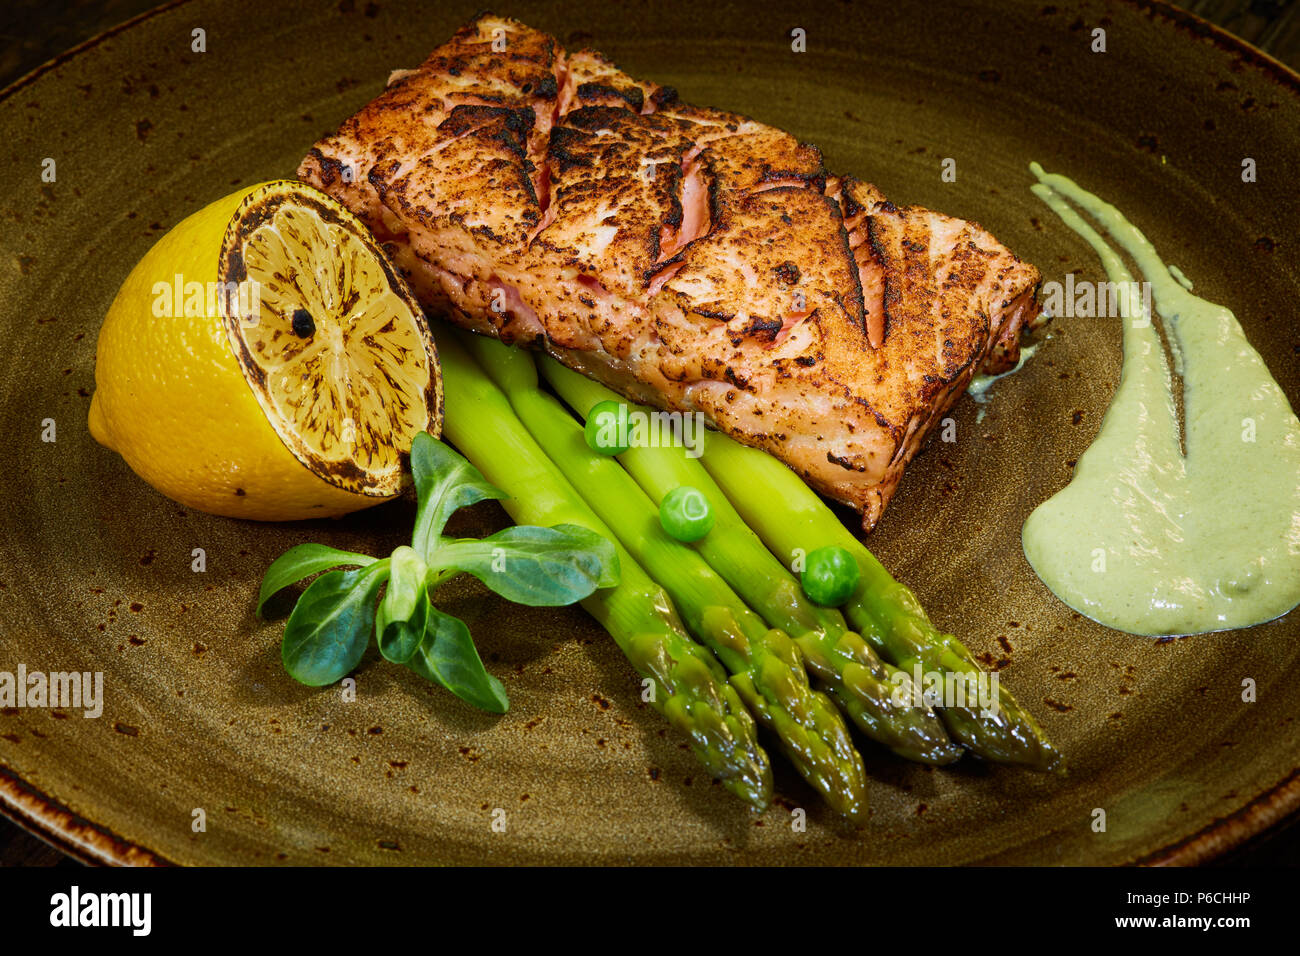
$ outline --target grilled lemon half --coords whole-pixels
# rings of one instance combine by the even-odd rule
[[[363,224],[336,201],[302,182],[277,180],[240,191],[198,211],[167,233],[130,273],[109,309],[99,336],[89,427],[96,440],[119,454],[152,487],[184,505],[215,514],[262,520],[286,520],[340,515],[379,503],[402,492],[405,453],[417,432],[441,433],[443,397],[435,344],[420,305]]]

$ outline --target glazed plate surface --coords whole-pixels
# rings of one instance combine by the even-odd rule
[[[86,427],[98,326],[124,275],[168,227],[236,187],[291,174],[310,144],[380,91],[390,70],[414,65],[475,12],[476,4],[188,2],[166,6],[46,66],[0,95],[0,331],[0,424],[7,461],[0,515],[0,670],[103,671],[104,715],[30,708],[0,711],[0,806],[86,860],[193,864],[598,863],[1048,863],[1199,862],[1279,819],[1299,803],[1300,614],[1247,630],[1162,642],[1116,633],[1071,613],[1036,579],[1021,553],[1020,528],[1029,511],[1064,485],[1098,427],[1120,373],[1119,320],[1059,319],[1023,372],[997,383],[984,407],[964,397],[955,409],[956,442],[933,441],[912,466],[869,547],[1037,716],[1071,764],[1064,780],[964,761],[936,772],[863,746],[873,782],[869,825],[846,833],[782,759],[776,759],[779,803],[758,817],[707,779],[663,720],[639,700],[639,680],[612,643],[584,613],[513,607],[469,581],[444,592],[447,609],[465,618],[513,705],[503,718],[480,713],[371,653],[358,669],[356,701],[292,683],[278,661],[282,618],[259,623],[252,609],[262,571],[282,551],[303,540],[386,554],[408,534],[414,508],[401,501],[340,521],[264,526],[205,516],[163,499],[90,438]],[[632,74],[676,86],[687,100],[751,114],[821,146],[829,168],[871,179],[891,197],[979,221],[1050,280],[1104,278],[1093,254],[1028,192],[1033,158],[1117,203],[1206,297],[1232,307],[1294,406],[1300,404],[1300,255],[1295,226],[1300,157],[1300,79],[1261,55],[1156,3],[1088,2],[1074,8],[993,0],[944,4],[749,6],[742,3],[512,3],[498,9],[577,47],[591,44]],[[506,523],[494,503],[460,514],[454,530],[475,535]],[[791,808],[808,809],[807,833],[791,830]],[[789,30],[807,30],[807,53],[792,53]],[[1245,157],[1257,160],[1258,182],[1241,182]],[[191,52],[192,30],[206,30],[207,53]],[[56,159],[57,181],[41,182],[43,159]],[[1247,474],[1221,505],[1252,492]],[[1107,52],[1092,53],[1093,30],[1105,30]],[[943,160],[956,160],[956,182],[942,180]],[[1245,678],[1257,686],[1256,703],[1241,701]],[[494,809],[505,810],[506,832],[491,830]],[[194,548],[204,549],[206,572],[192,571]],[[55,420],[57,441],[41,441],[45,420]],[[1106,832],[1092,830],[1095,808],[1107,814]],[[192,829],[195,808],[206,811],[206,832]]]

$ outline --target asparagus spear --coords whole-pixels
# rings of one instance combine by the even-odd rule
[[[861,573],[859,588],[843,608],[850,623],[887,661],[911,673],[918,665],[923,673],[979,676],[980,669],[972,654],[953,635],[942,633],[933,625],[910,589],[897,581],[796,474],[767,453],[740,444],[721,434],[710,433],[701,461],[744,519],[778,556],[830,545],[846,548],[856,559]],[[999,682],[997,706],[986,711],[975,705],[942,708],[940,712],[953,738],[988,760],[1046,770],[1064,771],[1063,760],[1034,719]]]
[[[797,580],[744,522],[700,462],[687,456],[682,447],[631,447],[618,459],[657,504],[676,487],[689,486],[702,491],[712,506],[715,520],[712,531],[693,545],[707,561],[768,624],[794,635],[809,669],[818,677],[831,697],[864,733],[907,759],[937,764],[953,762],[964,750],[951,741],[940,719],[929,706],[914,706],[912,680],[907,673],[884,663],[859,635],[849,630],[839,610],[817,606],[806,598]],[[623,401],[614,392],[547,357],[541,360],[541,373],[565,401],[585,418],[600,401]],[[630,406],[646,414],[651,410]]]
[[[506,398],[451,336],[440,335],[438,345],[446,401],[445,434],[488,480],[511,496],[502,503],[518,524],[552,525],[566,522],[587,527],[614,541],[620,564],[620,584],[596,591],[581,604],[607,631],[640,674],[657,682],[651,703],[677,729],[688,736],[695,755],[726,788],[760,810],[771,802],[772,782],[768,757],[758,742],[754,721],[711,653],[687,636],[668,598],[592,512],[519,421]]]
[[[841,716],[827,696],[811,689],[798,647],[782,630],[770,629],[693,550],[668,536],[659,524],[657,508],[620,464],[589,449],[582,428],[556,399],[538,388],[536,367],[530,354],[484,337],[465,335],[463,339],[489,375],[501,386],[527,428],[622,543],[668,591],[684,615],[688,628],[713,650],[730,673],[731,682],[760,721],[775,732],[786,755],[835,810],[851,819],[861,819],[866,813],[865,770]]]

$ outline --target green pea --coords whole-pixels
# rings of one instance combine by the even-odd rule
[[[587,418],[584,430],[586,443],[592,450],[606,456],[614,456],[627,452],[630,432],[628,408],[626,404],[606,399],[593,407]]]
[[[822,606],[833,607],[844,604],[855,591],[859,583],[860,571],[857,561],[848,550],[836,546],[826,546],[815,550],[807,555],[805,567],[801,575],[801,581],[804,592],[815,603]]]
[[[684,542],[694,542],[705,536],[714,527],[715,515],[707,497],[699,490],[690,486],[680,486],[667,494],[660,504],[660,524],[671,537]]]

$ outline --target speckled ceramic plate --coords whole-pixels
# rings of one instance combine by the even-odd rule
[[[996,385],[982,421],[969,398],[956,408],[958,442],[932,445],[913,465],[870,545],[1039,717],[1073,768],[1065,780],[965,761],[941,772],[907,764],[863,743],[873,777],[871,821],[858,833],[843,832],[792,771],[778,760],[779,804],[757,817],[707,779],[661,718],[638,702],[636,676],[601,630],[581,612],[514,608],[468,583],[453,598],[513,701],[506,717],[484,715],[372,655],[358,669],[356,702],[292,683],[278,664],[280,624],[255,621],[252,600],[264,567],[289,545],[310,539],[385,553],[406,535],[413,509],[401,502],[337,522],[267,526],[209,517],[160,498],[85,429],[99,322],[127,270],[172,223],[234,187],[290,173],[311,142],[380,91],[390,68],[413,65],[473,12],[472,4],[196,2],[175,3],[85,45],[0,93],[0,322],[5,350],[0,375],[5,484],[0,513],[0,670],[103,671],[106,703],[98,720],[70,710],[11,709],[0,712],[0,794],[6,811],[86,859],[131,863],[812,862],[879,863],[1201,861],[1275,821],[1300,801],[1295,717],[1300,713],[1300,615],[1248,630],[1159,643],[1123,635],[1080,618],[1050,596],[1023,560],[1018,529],[1032,508],[1062,486],[1094,433],[1119,375],[1119,322],[1061,321],[1025,371]],[[1268,59],[1159,4],[978,2],[764,7],[733,4],[509,4],[508,12],[575,45],[595,45],[632,73],[675,85],[691,100],[752,114],[822,146],[829,166],[874,180],[891,196],[978,220],[1051,279],[1071,271],[1101,279],[1094,256],[1028,194],[1030,159],[1070,175],[1120,205],[1209,298],[1231,305],[1294,404],[1300,404],[1300,246],[1295,243],[1296,184],[1300,178],[1300,80]],[[494,504],[457,517],[465,534],[504,523]],[[790,807],[809,808],[808,832],[791,832]],[[791,52],[788,30],[807,30],[807,53]],[[1257,160],[1258,183],[1241,182],[1242,158]],[[1257,682],[1258,702],[1241,702],[1243,678]],[[956,159],[957,181],[941,181],[942,159]],[[1107,832],[1092,831],[1094,808],[1107,810]],[[1106,31],[1107,53],[1090,51],[1096,28]],[[205,30],[206,53],[191,52],[193,30]],[[57,181],[41,182],[44,159],[56,161]],[[193,549],[205,550],[206,572],[192,571]],[[505,810],[506,832],[492,832],[493,810]]]

